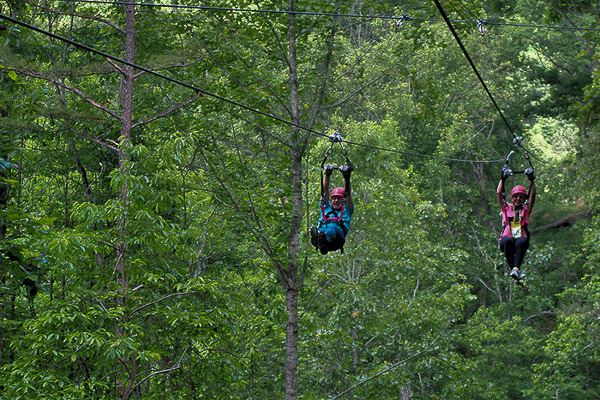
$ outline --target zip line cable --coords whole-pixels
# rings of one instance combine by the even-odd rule
[[[205,95],[241,108],[254,113],[259,114],[286,124],[329,139],[329,135],[311,129],[279,117],[209,92],[182,81],[175,79],[142,66],[127,61],[104,52],[34,26],[11,17],[0,12],[0,18],[55,39],[72,45],[76,47],[121,63],[127,65],[168,81],[185,87]],[[482,163],[493,163],[505,161],[501,159],[495,160],[473,160],[449,158],[440,156],[422,154],[404,151],[356,142],[343,140],[348,144],[358,146],[410,156],[432,158],[457,162]]]
[[[346,14],[319,12],[302,11],[280,10],[256,9],[204,6],[195,6],[151,3],[143,3],[127,1],[90,0],[59,0],[66,3],[81,3],[111,5],[132,5],[149,7],[187,9],[192,9],[210,11],[226,11],[241,12],[260,13],[283,14],[305,15],[312,16],[324,16],[347,17],[371,19],[390,19],[392,20],[401,19],[402,17],[383,15]],[[427,21],[435,21],[435,19],[416,19],[414,20]]]
[[[513,130],[513,129],[506,118],[492,95],[472,60],[454,28],[448,18],[445,12],[440,4],[438,0],[434,0],[434,1],[440,12],[443,18],[446,22],[450,30],[469,63],[484,89],[491,101],[501,117],[507,127],[516,140],[516,135]]]
[[[537,24],[515,23],[506,23],[485,21],[485,24],[489,25],[500,26],[525,27],[539,28],[558,29],[566,30],[587,31],[600,31],[600,28],[572,27],[574,26],[561,26],[543,25]],[[455,21],[461,23],[476,23],[478,22],[464,21]]]
[[[435,18],[422,18],[412,17],[405,14],[401,16],[353,14],[348,14],[317,12],[280,10],[255,9],[220,7],[179,5],[171,4],[143,3],[134,3],[130,1],[89,0],[88,0],[59,0],[66,3],[75,3],[109,5],[132,5],[148,7],[184,9],[193,9],[209,11],[223,11],[278,14],[289,14],[313,16],[332,16],[371,19],[383,19],[396,20],[399,22],[409,21],[432,22],[443,22],[443,19]],[[580,31],[600,31],[600,28],[548,25],[519,23],[495,22],[485,21],[485,25],[500,26],[525,27],[537,28],[558,29]],[[470,24],[479,24],[482,20],[476,21],[452,20],[451,23]]]
[[[0,12],[0,18],[43,34],[58,40],[63,41],[74,46],[93,53],[99,55],[135,68],[155,76],[180,85],[193,90],[202,94],[228,103],[279,121],[308,131],[313,133],[322,134],[317,132],[296,124],[292,122],[276,116],[250,107],[204,90],[179,80],[170,77],[147,68],[127,61],[104,52],[55,34],[18,20],[4,14]]]
[[[524,156],[533,169],[529,156],[529,153],[522,143],[522,138],[518,137],[511,126],[498,105],[478,71],[475,65],[446,14],[443,8],[439,2],[439,0],[434,0],[435,3],[441,15],[445,21],[458,44],[471,66],[486,92],[494,106],[512,135],[514,145],[523,148]]]

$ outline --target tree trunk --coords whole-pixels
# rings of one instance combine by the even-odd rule
[[[351,330],[351,334],[352,342],[353,346],[352,347],[353,371],[358,371],[359,362],[358,343],[359,340],[358,335],[358,329],[356,321],[354,321],[354,325]]]
[[[133,78],[134,70],[132,66],[126,65],[123,70],[120,94],[120,98],[122,105],[121,125],[120,134],[120,143],[118,152],[119,158],[119,169],[121,174],[128,175],[128,158],[127,147],[131,138],[133,98]],[[123,293],[128,287],[126,275],[126,263],[125,258],[128,248],[126,227],[127,223],[126,217],[122,217],[119,223],[119,233],[120,237],[117,246],[117,271],[119,275],[118,280],[120,289]],[[135,22],[134,5],[130,4],[126,6],[125,60],[131,63],[134,63],[135,31]],[[121,210],[125,211],[128,199],[128,185],[127,182],[120,188],[119,198]],[[124,297],[120,300],[124,303]]]
[[[291,126],[292,184],[293,189],[292,200],[292,217],[290,229],[288,255],[286,305],[288,316],[286,330],[285,390],[285,400],[297,400],[298,334],[299,329],[298,308],[298,257],[299,241],[302,218],[302,156],[305,147],[301,144],[302,134],[297,127]],[[288,34],[289,38],[289,72],[290,94],[290,106],[291,120],[294,124],[299,125],[298,106],[299,102],[297,68],[296,39],[295,14],[290,13]],[[288,6],[290,11],[295,11],[295,0],[289,0]]]
[[[8,210],[9,194],[9,186],[6,179],[8,178],[7,168],[2,167],[0,170],[0,210]],[[0,216],[0,243],[4,241],[7,232],[6,219],[4,216]],[[3,320],[6,316],[5,312],[6,308],[6,300],[8,296],[4,295],[0,297],[0,319]],[[3,360],[4,327],[4,324],[0,324],[0,361]],[[0,284],[5,284],[5,276],[0,274]]]
[[[133,102],[134,67],[127,65],[123,67],[120,94],[120,99],[122,107],[120,137],[120,145],[118,150],[120,174],[129,175],[128,169],[129,165],[128,148],[131,138]],[[120,208],[123,213],[118,225],[119,240],[116,246],[116,256],[117,286],[120,295],[117,300],[122,307],[126,302],[127,290],[129,286],[126,258],[128,249],[127,215],[128,199],[128,184],[126,179],[124,184],[120,189],[119,198]],[[135,44],[135,7],[134,2],[125,6],[126,14],[125,43],[125,60],[134,64]],[[121,391],[121,398],[125,400],[130,397],[132,385],[135,375],[135,354],[131,354],[129,359],[125,358],[120,360],[124,364],[128,365],[129,377],[121,380],[118,384]],[[125,335],[124,325],[125,321],[121,321],[117,328],[117,336]]]

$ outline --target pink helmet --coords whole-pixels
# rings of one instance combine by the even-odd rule
[[[334,196],[340,196],[344,197],[345,196],[345,192],[344,188],[340,187],[335,187],[337,188],[334,188],[331,194],[332,198]]]
[[[526,188],[520,185],[513,187],[512,191],[511,192],[511,196],[512,196],[518,193],[522,194],[526,196],[527,196],[527,192]]]

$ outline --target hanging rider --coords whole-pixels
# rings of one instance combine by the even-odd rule
[[[328,164],[323,167],[325,173],[323,177],[321,199],[319,205],[321,209],[321,213],[318,227],[312,226],[310,232],[312,245],[324,255],[331,251],[340,250],[343,254],[343,247],[345,242],[345,238],[350,228],[352,215],[354,210],[354,206],[352,198],[350,179],[353,169],[352,165],[345,165],[335,168],[341,171],[345,183],[344,187],[338,187],[334,188],[330,195],[331,176],[334,169],[333,165]]]
[[[511,192],[511,203],[505,201],[504,191],[506,178],[513,173],[509,169],[503,168],[502,172],[502,176],[497,188],[497,196],[501,211],[503,228],[499,242],[500,249],[505,255],[509,268],[512,268],[510,276],[518,282],[522,280],[526,276],[520,270],[525,254],[529,246],[529,233],[528,228],[530,221],[530,215],[534,205],[536,193],[535,178],[533,169],[531,168],[524,171],[530,183],[529,193],[524,186],[518,185],[513,188]]]

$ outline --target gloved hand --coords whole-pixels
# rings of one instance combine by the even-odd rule
[[[527,168],[524,172],[527,177],[531,183],[532,182],[535,180],[535,174],[533,169],[531,168]]]
[[[329,164],[326,164],[324,167],[325,175],[327,176],[331,176],[333,172],[333,165]]]
[[[341,172],[344,179],[349,179],[353,170],[353,166],[351,165],[342,165],[344,166],[340,166],[339,169]]]
[[[502,178],[503,180],[507,178],[512,175],[512,171],[511,170],[507,168],[503,168],[502,171]]]

